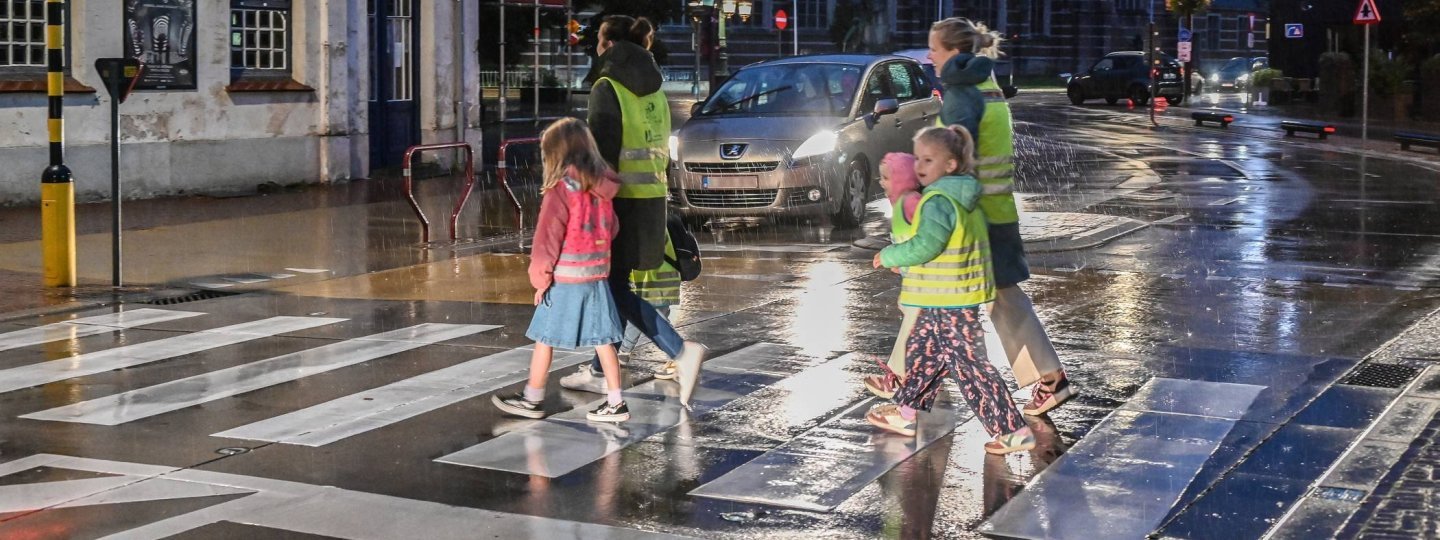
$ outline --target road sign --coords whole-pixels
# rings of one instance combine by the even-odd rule
[[[1366,25],[1381,23],[1381,16],[1375,4],[1374,0],[1361,0],[1353,19],[1353,23],[1357,25]]]
[[[1304,25],[1300,23],[1286,23],[1284,26],[1284,33],[1286,38],[1293,39],[1304,38]]]
[[[780,30],[785,30],[788,23],[788,17],[786,12],[782,9],[776,11],[774,18],[776,28]]]
[[[1192,33],[1190,29],[1184,28],[1180,28],[1177,34],[1177,40],[1183,43],[1192,41]]]
[[[1177,59],[1182,62],[1189,62],[1191,59],[1192,43],[1188,41],[1182,41],[1177,44]]]
[[[140,62],[134,58],[100,58],[95,61],[95,68],[102,80],[106,83],[105,88],[118,102],[123,103],[133,88],[142,70]]]

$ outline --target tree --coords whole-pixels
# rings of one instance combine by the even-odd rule
[[[1190,79],[1195,61],[1199,52],[1195,50],[1193,37],[1194,27],[1194,15],[1206,12],[1211,5],[1212,0],[1165,0],[1167,10],[1186,19],[1185,27],[1192,32],[1191,61],[1186,61],[1182,95],[1182,101],[1188,101],[1191,85]],[[1218,29],[1207,29],[1211,31],[1218,31]]]

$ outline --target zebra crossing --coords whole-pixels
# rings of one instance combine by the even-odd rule
[[[355,325],[350,318],[282,315],[205,328],[205,312],[145,308],[80,318],[0,334],[0,347],[15,349],[133,329],[181,333],[135,344],[117,338],[118,346],[0,370],[0,395],[112,371],[164,362],[269,338],[295,339],[303,331],[321,328],[329,343],[194,374],[193,368],[178,376],[137,388],[116,387],[116,393],[60,403],[40,399],[47,409],[14,412],[23,421],[117,427],[358,365],[502,328],[493,324],[424,323],[352,337]],[[824,438],[836,421],[848,421],[870,401],[846,392],[810,393],[805,388],[854,388],[854,354],[825,358],[804,354],[796,347],[760,341],[709,360],[690,412],[679,406],[675,382],[649,380],[626,390],[633,420],[617,425],[588,423],[583,417],[587,404],[540,421],[524,423],[474,444],[427,458],[442,467],[460,467],[556,478],[584,468],[647,438],[692,423],[698,418],[762,390],[806,396],[784,403],[787,420],[821,426],[797,440],[799,446]],[[424,371],[401,380],[380,383],[316,404],[304,403],[264,418],[246,417],[244,425],[203,424],[212,438],[273,443],[283,446],[319,448],[409,421],[522,382],[527,378],[532,347],[527,345]],[[854,478],[837,489],[806,497],[826,501],[844,499],[954,427],[954,421],[944,421],[919,445],[901,443],[868,466],[843,470]],[[0,510],[21,511],[77,489],[119,489],[112,479],[59,482],[25,495],[10,495],[0,486]],[[754,492],[755,486],[727,482],[750,474],[743,467],[692,493],[697,496],[776,503],[775,494],[758,493],[759,499],[734,495],[735,488]],[[589,351],[557,351],[551,370],[558,372],[589,361]],[[764,454],[783,460],[794,453],[790,445]],[[161,323],[190,320],[181,331]],[[832,510],[833,503],[792,506]],[[149,376],[164,375],[164,370],[152,370]],[[203,408],[191,414],[209,415]]]

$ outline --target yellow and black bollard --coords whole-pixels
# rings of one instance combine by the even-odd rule
[[[50,165],[44,170],[41,181],[42,215],[42,240],[44,283],[46,287],[74,287],[76,283],[74,196],[74,181],[71,172],[64,163],[63,101],[64,95],[64,40],[65,10],[64,0],[47,0],[46,19],[48,118]]]

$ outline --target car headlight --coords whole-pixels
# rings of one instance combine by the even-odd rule
[[[674,162],[679,163],[678,152],[679,140],[677,136],[672,134],[668,140],[668,146],[670,159]]]
[[[1218,83],[1219,81],[1219,75],[1217,74],[1212,74],[1210,77],[1210,82],[1214,83]]]
[[[832,131],[822,131],[813,135],[806,140],[796,149],[792,155],[792,160],[797,161],[819,155],[828,153],[834,151],[837,143],[838,137],[836,133]]]

